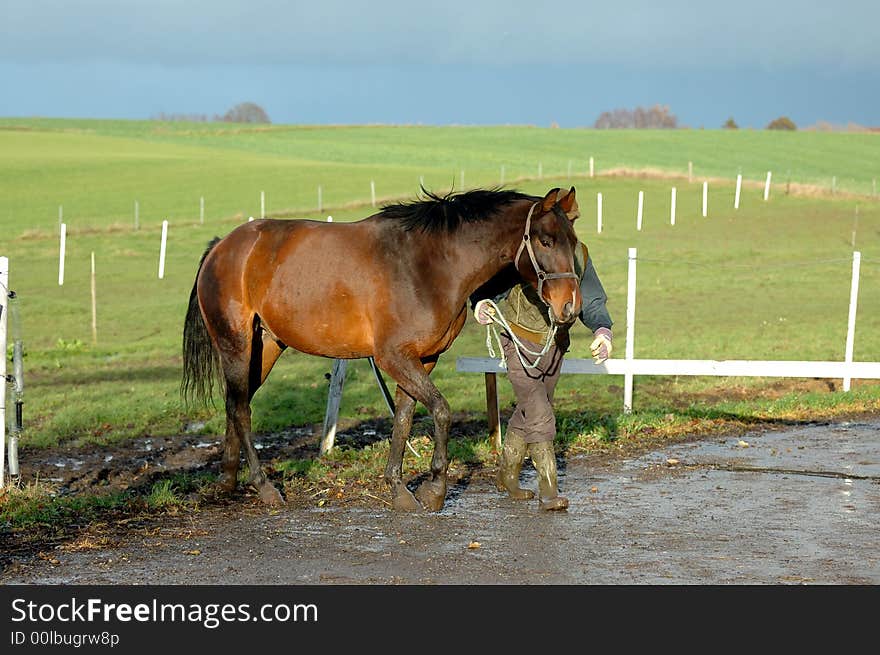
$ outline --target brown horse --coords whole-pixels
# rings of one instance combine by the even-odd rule
[[[552,188],[543,199],[511,190],[475,190],[441,197],[423,190],[425,199],[385,206],[375,215],[350,224],[300,220],[258,220],[240,225],[223,239],[213,239],[202,257],[191,295],[183,333],[184,374],[182,388],[185,398],[210,399],[215,376],[224,382],[227,424],[222,457],[221,489],[234,491],[243,445],[252,483],[266,504],[282,503],[281,495],[264,475],[252,442],[250,401],[282,352],[289,347],[308,354],[334,358],[374,358],[377,365],[397,382],[395,415],[385,476],[396,509],[442,509],[446,494],[447,440],[451,421],[449,404],[429,377],[441,354],[449,348],[466,322],[469,294],[504,270],[514,271],[538,288],[554,321],[570,323],[580,311],[581,300],[572,257],[577,240],[571,221],[578,214],[574,187],[567,192]],[[417,400],[429,408],[435,425],[431,474],[412,495],[402,479],[402,457]]]

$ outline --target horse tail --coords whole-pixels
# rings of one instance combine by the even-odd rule
[[[199,304],[197,292],[198,278],[206,257],[221,239],[215,236],[209,243],[201,258],[193,287],[191,293],[183,331],[183,373],[181,385],[181,394],[186,404],[195,401],[204,404],[213,403],[213,392],[215,380],[219,378],[220,366],[219,356],[210,337]]]

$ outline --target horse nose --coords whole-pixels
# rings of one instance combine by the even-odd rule
[[[571,300],[563,306],[562,315],[561,319],[564,324],[570,321],[574,318],[574,304]]]

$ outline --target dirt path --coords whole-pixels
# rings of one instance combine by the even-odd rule
[[[434,514],[399,515],[383,509],[345,508],[288,508],[272,512],[244,503],[212,508],[184,518],[173,517],[129,534],[119,542],[53,552],[50,557],[18,560],[0,575],[1,583],[76,584],[206,583],[269,584],[487,583],[662,584],[879,584],[880,575],[880,420],[804,427],[674,445],[633,458],[603,463],[577,458],[562,463],[560,485],[572,501],[568,513],[540,515],[534,502],[516,503],[499,495],[484,476],[452,488],[444,511]],[[524,484],[535,486],[533,471],[524,472]]]

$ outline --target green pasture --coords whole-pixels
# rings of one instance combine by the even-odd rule
[[[250,126],[209,123],[179,123],[0,118],[0,228],[11,235],[57,229],[59,205],[70,230],[133,224],[134,202],[139,202],[140,225],[199,219],[199,199],[204,197],[208,220],[259,215],[261,190],[265,192],[268,213],[295,216],[316,212],[320,185],[325,209],[369,200],[371,180],[380,199],[414,194],[421,178],[432,189],[460,187],[462,170],[466,187],[499,184],[504,168],[504,182],[539,176],[586,178],[592,156],[596,175],[622,168],[686,175],[691,161],[695,180],[711,177],[732,180],[741,172],[747,184],[762,184],[770,169],[774,196],[792,182],[830,191],[833,179],[836,191],[871,196],[880,173],[880,135],[859,133],[783,132],[760,130],[606,130],[521,127],[327,126]]]
[[[204,433],[223,432],[222,408],[184,408],[179,397],[181,326],[199,258],[209,238],[227,233],[250,215],[259,216],[259,192],[265,190],[269,215],[354,220],[370,214],[370,180],[375,180],[378,198],[413,197],[421,175],[429,188],[448,188],[465,169],[465,187],[497,184],[502,164],[508,182],[537,195],[554,186],[576,185],[582,217],[577,224],[606,288],[615,325],[615,354],[624,355],[628,247],[639,249],[635,354],[645,358],[843,360],[854,242],[863,255],[854,359],[875,362],[880,354],[880,204],[870,197],[873,177],[880,172],[880,143],[874,135],[704,131],[609,132],[511,127],[276,127],[256,129],[210,124],[0,119],[0,254],[10,257],[11,287],[18,292],[26,354],[25,448],[71,441],[84,444],[118,441],[136,436],[178,434],[194,421],[205,421]],[[259,433],[323,421],[331,360],[287,352],[254,400],[254,427]],[[702,408],[743,414],[770,411],[760,400],[773,380],[684,378],[636,378],[635,413],[650,417]],[[566,425],[575,431],[620,415],[623,377],[567,376],[560,384],[557,403]],[[435,370],[434,379],[456,412],[484,412],[483,376],[456,373],[455,357],[486,355],[485,330],[471,321]],[[340,413],[347,420],[382,416],[387,412],[365,360],[350,366]],[[880,392],[877,384],[856,382],[853,394],[788,395],[777,401],[779,412],[804,402],[823,408],[853,398],[876,408]],[[602,171],[615,167],[659,169],[686,176],[688,161],[694,161],[694,180],[605,176]],[[834,175],[840,194],[786,195],[786,171],[794,181],[828,187]],[[58,207],[61,203],[68,229],[65,283],[58,286]],[[97,343],[91,342],[90,253],[96,257]],[[170,222],[165,278],[157,278],[161,220]],[[582,327],[574,335],[572,356],[587,357],[590,338]],[[739,169],[747,179],[739,210],[733,210],[734,177]],[[702,176],[711,177],[708,218],[700,216]],[[638,190],[645,192],[644,229],[635,231]],[[762,201],[762,181],[767,169],[775,171],[770,201]],[[596,193],[603,193],[603,231],[596,233]],[[678,187],[676,225],[670,225],[670,187]],[[501,400],[507,406],[513,399],[508,384],[500,383]],[[206,224],[199,224],[199,196],[206,197]],[[140,230],[133,230],[133,201],[140,204]],[[595,157],[597,177],[585,175],[588,157]],[[317,214],[317,185],[323,186],[324,212]]]

